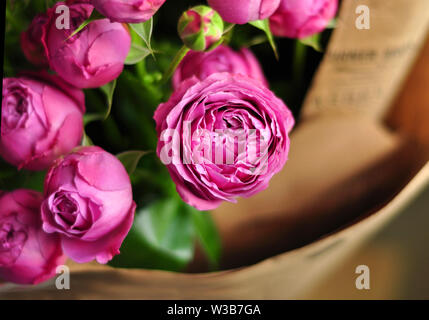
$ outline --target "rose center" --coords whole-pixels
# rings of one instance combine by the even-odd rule
[[[58,207],[62,213],[63,212],[74,213],[77,209],[77,205],[68,199],[67,199],[63,201],[58,205]]]
[[[20,127],[24,125],[28,117],[29,102],[27,100],[27,93],[19,88],[16,88],[11,94],[3,98],[4,100],[3,105],[4,109],[2,111],[2,132],[6,133],[10,130]]]
[[[27,233],[25,229],[19,225],[15,223],[11,222],[0,223],[0,267],[5,266],[12,265],[18,259],[27,240]]]
[[[235,118],[229,118],[223,119],[227,128],[230,129],[242,129],[243,127],[242,123],[239,118],[233,117]]]
[[[76,203],[72,200],[62,195],[56,205],[57,212],[61,217],[64,221],[71,225],[75,222],[79,209]]]
[[[80,236],[90,229],[92,222],[92,215],[91,206],[86,198],[82,198],[78,193],[66,191],[59,191],[53,195],[52,203],[50,205],[50,209],[52,216],[52,223],[58,231],[66,234],[70,236]]]
[[[0,252],[3,251],[9,250],[16,247],[22,248],[22,247],[26,240],[26,234],[24,230],[17,228],[16,228],[10,223],[4,223],[0,225]]]
[[[19,98],[15,107],[15,112],[20,116],[22,116],[25,112],[26,114],[27,108],[27,101],[25,99],[21,98]]]

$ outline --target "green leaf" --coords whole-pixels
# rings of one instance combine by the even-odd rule
[[[233,32],[235,25],[236,24],[227,23],[225,22],[224,30],[222,39],[221,40],[223,43],[228,44],[232,40],[233,34],[235,32]],[[215,45],[213,49],[217,47]]]
[[[262,35],[261,35],[254,37],[243,44],[243,47],[247,47],[246,48],[257,45],[261,44],[266,42],[267,40],[266,36]]]
[[[28,172],[22,172],[24,173],[24,177],[23,179],[17,188],[29,189],[34,190],[41,192],[43,192],[43,190],[44,180],[46,175],[46,171],[30,172],[26,171]]]
[[[121,112],[115,113],[115,118],[120,123],[126,127],[127,134],[132,137],[133,145],[139,150],[155,150],[158,141],[153,118],[153,113],[158,106],[162,102],[163,94],[160,85],[150,85],[142,86],[141,80],[128,70],[124,70],[115,92],[121,105]],[[144,107],[141,106],[144,101]],[[118,150],[124,150],[123,147]]]
[[[151,54],[151,50],[147,48],[141,46],[137,44],[133,43],[126,59],[125,62],[126,65],[133,65],[143,60],[149,55]]]
[[[142,197],[150,196],[150,192],[151,193],[155,194],[158,199],[161,196],[172,197],[176,197],[177,195],[176,187],[170,177],[166,168],[161,171],[154,168],[146,168],[141,164],[135,171],[131,178],[132,183],[135,184],[139,191],[142,190]]]
[[[130,176],[134,173],[141,158],[149,152],[141,151],[129,151],[118,154],[117,157],[122,163],[127,171]]]
[[[104,120],[105,116],[106,115],[95,113],[91,113],[89,114],[85,114],[83,118],[84,126],[88,125],[90,123],[95,121],[99,121]]]
[[[34,171],[22,170],[18,171],[15,167],[11,165],[6,163],[0,158],[0,190],[30,189],[41,192],[43,192],[43,188],[46,171]]]
[[[151,40],[153,29],[153,18],[152,18],[147,21],[142,23],[134,24],[129,24],[130,27],[142,38],[150,52],[153,52],[151,45]]]
[[[165,71],[161,80],[161,84],[163,84],[167,82],[172,76],[182,60],[190,50],[187,46],[182,46],[176,54],[167,70]]]
[[[87,25],[96,20],[105,19],[105,17],[95,10],[93,10],[90,17],[83,22],[66,40],[70,39],[71,38],[84,29]]]
[[[336,19],[338,18],[335,18],[331,20],[330,21],[326,27],[326,29],[332,29],[336,28],[338,20]]]
[[[209,212],[201,212],[193,208],[189,208],[192,212],[193,219],[196,232],[198,239],[208,258],[212,269],[218,269],[219,263],[221,252],[221,240],[216,226]]]
[[[113,97],[117,82],[116,78],[115,80],[109,83],[104,86],[100,87],[100,88],[104,93],[106,95],[108,106],[107,110],[104,117],[104,120],[106,120],[109,116],[110,115],[113,102]]]
[[[235,26],[235,24],[229,23],[224,22],[224,29],[223,34],[224,36],[230,32],[232,31]]]
[[[82,146],[92,146],[94,145],[92,141],[88,135],[87,135],[85,131],[83,137],[82,142]]]
[[[303,44],[310,47],[319,52],[322,52],[323,50],[321,44],[321,33],[318,33],[314,35],[307,38],[302,39],[298,40]]]
[[[251,25],[263,31],[264,31],[271,46],[274,52],[275,56],[278,61],[279,57],[276,44],[272,33],[270,29],[269,22],[270,21],[267,19],[263,20],[259,20],[251,22],[248,23],[251,24]]]
[[[184,203],[175,198],[171,198],[158,201],[149,206],[138,211],[133,226],[123,244],[121,250],[121,254],[115,257],[110,264],[114,266],[140,268],[161,269],[165,270],[178,271],[183,270],[192,259],[194,251],[194,241],[195,231],[193,225],[192,216]]]

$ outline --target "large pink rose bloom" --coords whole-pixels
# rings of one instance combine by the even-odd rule
[[[23,168],[31,170],[42,170],[48,168],[58,156],[68,153],[81,142],[83,131],[84,95],[82,91],[65,84],[57,77],[45,75],[43,81],[28,77],[14,78],[7,78],[3,79],[1,122],[0,154],[5,160],[19,168]]]
[[[131,40],[129,32],[125,25],[118,23],[112,23],[107,19],[96,20],[92,22],[77,34],[70,38],[70,35],[89,17],[94,9],[92,5],[86,4],[74,4],[69,6],[70,18],[70,29],[66,29],[58,28],[56,24],[62,21],[61,16],[61,12],[56,14],[56,8],[60,5],[65,5],[60,2],[48,11],[49,21],[44,27],[44,35],[43,40],[45,51],[49,61],[50,67],[55,71],[66,81],[79,88],[93,88],[102,86],[115,79],[120,75],[123,69],[125,60],[130,49],[131,44]]]
[[[211,51],[207,52],[202,52],[190,51],[185,57],[175,72],[173,78],[173,86],[176,91],[182,82],[190,78],[195,77],[200,80],[203,80],[213,73],[226,72],[233,74],[239,74],[247,76],[259,81],[263,84],[268,87],[268,83],[264,75],[261,67],[257,59],[249,49],[244,48],[237,52],[225,45],[222,45]]]
[[[320,32],[324,30],[332,19],[335,17],[338,7],[338,0],[282,0],[279,8],[270,18],[270,28],[274,35],[292,38],[305,38]]]
[[[92,0],[91,2],[100,13],[109,18],[112,22],[137,23],[144,22],[150,19],[157,11],[163,4],[166,0]]]
[[[54,277],[56,273],[56,267],[65,262],[65,257],[62,252],[59,236],[46,234],[42,229],[42,222],[40,216],[40,206],[42,202],[42,195],[34,191],[21,189],[8,193],[0,193],[0,278],[10,282],[21,284],[36,284]]]
[[[230,23],[240,24],[244,24],[252,21],[261,20],[265,19],[271,16],[279,6],[281,0],[208,0],[209,5],[214,9],[221,15],[224,20]]]
[[[62,159],[59,159],[49,171],[45,181],[45,199],[42,205],[42,211],[43,229],[49,233],[56,233],[60,235],[64,252],[72,259],[80,263],[88,262],[95,259],[100,263],[106,263],[119,253],[120,246],[131,228],[136,207],[132,197],[132,190],[129,177],[124,167],[117,158],[98,147],[81,147]]]
[[[281,170],[287,159],[290,144],[288,135],[294,124],[294,118],[285,104],[260,82],[241,75],[232,75],[228,73],[216,73],[199,82],[194,78],[186,81],[172,96],[169,101],[160,105],[156,111],[154,118],[156,122],[159,140],[156,153],[167,167],[180,195],[185,202],[200,210],[214,209],[224,201],[235,202],[237,197],[249,197],[267,188],[271,177]]]

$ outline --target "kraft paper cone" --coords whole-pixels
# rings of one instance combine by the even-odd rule
[[[305,247],[271,258],[249,267],[228,271],[206,274],[179,274],[161,271],[114,269],[98,265],[89,265],[77,267],[71,277],[71,290],[56,290],[53,281],[34,287],[21,287],[10,284],[0,288],[0,299],[168,299],[290,299],[305,298],[307,293],[311,289],[332,270],[332,268],[347,257],[367,239],[385,225],[418,194],[420,190],[428,184],[429,168],[427,164],[404,189],[386,206],[375,214],[344,230]]]
[[[357,114],[380,120],[386,113],[408,73],[424,41],[429,23],[429,0],[394,0],[388,1],[372,0],[352,1],[343,1],[338,22],[338,26],[331,39],[324,59],[314,79],[313,85],[306,99],[303,113],[303,117],[311,117],[319,115],[346,114]],[[369,8],[370,30],[360,30],[356,28],[356,20],[359,16],[355,9],[360,5],[365,5]]]

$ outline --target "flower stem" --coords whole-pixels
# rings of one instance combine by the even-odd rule
[[[182,46],[182,47],[177,53],[169,67],[165,72],[161,80],[161,83],[164,84],[170,79],[176,69],[179,65],[182,60],[185,56],[190,50],[190,49],[185,46]]]
[[[307,47],[299,41],[297,40],[295,43],[294,61],[293,68],[294,82],[298,83],[299,87],[301,88],[304,79],[304,75],[306,63],[307,51]]]

